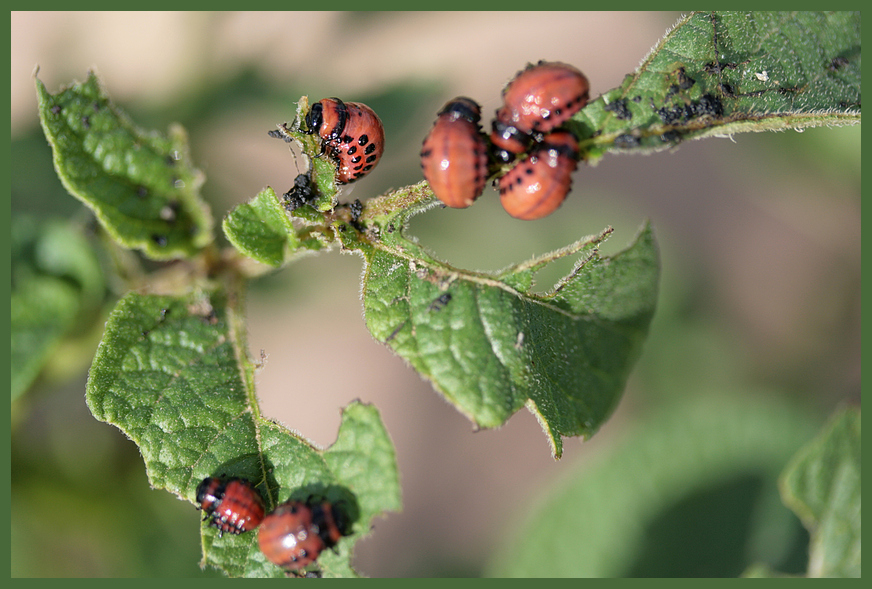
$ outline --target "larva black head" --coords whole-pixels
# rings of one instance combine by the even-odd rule
[[[442,109],[437,113],[439,117],[445,114],[451,115],[454,119],[463,118],[476,125],[480,120],[481,110],[479,104],[470,98],[462,96],[453,99],[444,105]]]
[[[223,496],[225,489],[225,484],[217,478],[207,477],[198,486],[196,492],[196,501],[202,505],[205,503],[209,505],[213,504]]]
[[[323,99],[311,106],[310,110],[306,117],[307,133],[317,133],[326,141],[331,141],[337,139],[342,133],[347,123],[348,115],[347,109],[345,103],[339,99],[334,97],[332,98]],[[327,128],[322,128],[326,125]]]
[[[311,105],[310,109],[305,118],[308,134],[313,134],[319,129],[323,120],[323,108],[320,102]]]

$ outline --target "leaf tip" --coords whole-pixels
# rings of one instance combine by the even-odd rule
[[[532,399],[528,399],[525,404],[528,410],[535,416],[547,438],[553,459],[557,461],[561,459],[563,452],[563,444],[561,434],[553,429],[546,418],[540,412],[536,402]]]

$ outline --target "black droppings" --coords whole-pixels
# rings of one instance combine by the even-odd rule
[[[312,187],[310,175],[305,174],[300,174],[295,178],[294,185],[288,192],[284,193],[282,203],[285,209],[291,212],[304,205],[310,203],[315,200],[316,195]]]
[[[604,107],[605,111],[614,112],[616,117],[621,120],[628,120],[632,118],[632,114],[628,108],[626,99],[620,99],[612,102]]]
[[[614,143],[616,147],[624,149],[631,148],[639,146],[640,142],[639,138],[629,134],[623,134],[616,137]]]
[[[359,199],[355,199],[350,205],[350,210],[351,214],[352,222],[357,223],[362,213],[363,209],[363,205]]]

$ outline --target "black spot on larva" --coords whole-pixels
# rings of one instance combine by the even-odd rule
[[[159,247],[165,247],[168,243],[168,239],[166,235],[153,234],[151,237],[152,241]]]
[[[359,155],[355,157],[352,157],[351,162],[354,164],[361,162],[362,158],[363,157]]]
[[[377,158],[377,156],[375,155],[371,155],[366,158],[366,162],[369,163],[373,163]]]
[[[376,143],[371,143],[365,148],[364,153],[368,155],[371,154],[376,151],[377,147]],[[427,151],[427,152],[429,156],[430,150]],[[422,154],[423,156],[423,151]]]
[[[359,145],[363,146],[368,144],[369,143],[369,139],[367,134],[362,134],[358,139],[358,141]]]
[[[357,152],[357,148],[356,146],[352,146],[348,149],[347,153],[350,155],[352,155]]]

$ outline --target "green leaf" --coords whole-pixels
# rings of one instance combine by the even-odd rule
[[[105,281],[93,249],[77,227],[67,222],[56,220],[41,223],[24,215],[17,217],[12,227],[11,356],[11,394],[13,400],[30,386],[51,358],[58,343],[81,323],[93,320],[105,290]]]
[[[579,145],[592,164],[607,151],[649,151],[672,147],[683,140],[751,131],[802,129],[810,126],[860,124],[861,41],[860,40],[860,12],[697,12],[682,17],[619,88],[608,91],[573,118],[572,128],[583,141]]]
[[[71,286],[61,279],[43,276],[35,276],[18,285],[11,294],[11,395],[12,401],[26,391],[42,370],[57,345],[73,323],[79,310],[79,293]]]
[[[841,411],[833,417],[820,435],[797,454],[783,474],[780,484],[784,502],[797,513],[811,533],[811,541],[808,576],[813,577],[861,577],[861,422],[859,409],[849,408]]]
[[[598,246],[612,230],[579,241],[553,253],[495,274],[476,273],[454,268],[434,258],[402,233],[409,217],[434,203],[426,182],[369,202],[361,220],[371,223],[367,233],[340,232],[345,248],[362,250],[366,260],[363,278],[363,294],[366,323],[373,337],[399,354],[479,428],[498,427],[525,404],[541,422],[556,458],[562,455],[562,436],[589,436],[596,432],[617,404],[631,368],[640,353],[656,303],[659,274],[659,255],[652,231],[647,225],[628,249],[612,257],[599,256]],[[575,269],[544,295],[531,291],[534,272],[566,255],[578,258]]]
[[[226,216],[223,222],[223,230],[229,241],[243,254],[259,262],[274,267],[279,267],[304,255],[332,247],[335,243],[335,237],[329,225],[338,219],[349,219],[348,207],[342,205],[328,213],[322,213],[307,205],[298,208],[289,214],[270,186],[251,200],[238,206]],[[292,221],[291,216],[297,219],[297,226]]]
[[[270,510],[290,498],[306,500],[311,494],[341,504],[353,523],[353,535],[340,541],[337,554],[327,551],[318,561],[325,576],[354,575],[348,561],[355,542],[369,532],[371,519],[386,509],[396,509],[400,502],[398,476],[393,447],[375,408],[357,403],[346,408],[336,445],[322,451],[283,426],[261,417],[253,385],[254,367],[244,351],[244,327],[226,295],[219,290],[182,296],[126,295],[110,316],[90,374],[85,398],[95,418],[116,425],[139,446],[152,487],[165,489],[194,504],[196,487],[205,476],[244,476],[256,484]],[[280,569],[267,561],[258,548],[256,533],[218,537],[216,530],[202,522],[203,564],[217,567],[230,576],[284,576]],[[365,461],[366,469],[354,469],[355,460]],[[192,509],[190,526],[200,516]]]
[[[112,104],[94,73],[90,72],[86,83],[76,83],[56,94],[50,94],[40,80],[36,79],[41,125],[52,148],[55,168],[66,189],[93,210],[102,225],[114,239],[125,247],[139,249],[153,259],[164,260],[192,255],[212,242],[211,219],[208,207],[198,194],[204,175],[191,165],[185,132],[178,126],[172,127],[168,138],[138,128]]]
[[[224,218],[223,227],[225,234],[230,242],[242,253],[260,262],[276,267],[280,266],[290,254],[296,250],[300,244],[289,216],[281,206],[273,189],[268,187],[247,203],[241,204]]]
[[[778,499],[777,479],[780,471],[795,449],[813,436],[816,424],[810,415],[764,391],[742,392],[728,390],[718,395],[689,391],[680,401],[645,412],[635,421],[625,422],[624,436],[605,453],[563,474],[561,482],[530,502],[532,508],[518,521],[507,521],[486,576],[509,577],[702,577],[739,575],[752,560],[778,564],[792,548],[799,525]]]

